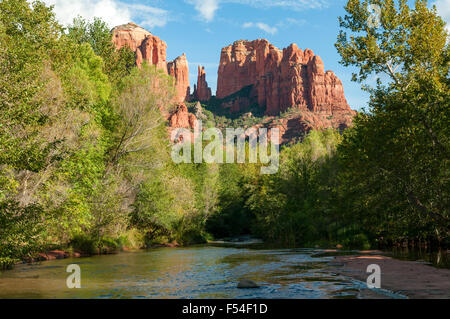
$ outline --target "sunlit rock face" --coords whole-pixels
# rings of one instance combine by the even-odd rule
[[[127,24],[115,27],[112,31],[112,40],[117,49],[127,46],[136,53],[136,63],[139,67],[145,60],[148,64],[153,65],[167,73],[167,69],[166,54],[167,44],[158,37],[146,30],[133,23],[129,23]]]
[[[310,49],[302,50],[295,43],[282,50],[277,48],[264,39],[251,41],[237,41],[221,50],[216,96],[222,108],[230,113],[246,113],[248,108],[256,106],[269,117],[254,127],[278,128],[280,132],[280,143],[286,143],[301,138],[310,130],[331,128],[344,129],[350,126],[356,113],[348,105],[341,80],[331,71],[325,71],[323,60]],[[112,29],[112,40],[117,49],[127,46],[136,53],[136,65],[140,66],[144,61],[156,67],[174,78],[175,90],[174,102],[179,106],[171,114],[162,107],[162,111],[169,124],[170,131],[176,128],[192,128],[197,117],[189,112],[184,102],[192,100],[208,103],[213,96],[206,80],[205,68],[199,65],[197,81],[192,95],[190,94],[189,65],[185,53],[173,61],[167,63],[166,53],[167,45],[161,39],[132,22]],[[276,117],[281,113],[289,109],[294,110],[292,114]]]
[[[210,89],[206,80],[206,75],[205,68],[199,65],[198,69],[198,73],[197,84],[194,89],[193,98],[195,100],[203,102],[206,102],[210,100],[212,95],[211,88]]]
[[[193,129],[196,121],[197,121],[197,119],[195,115],[188,112],[188,110],[185,104],[183,103],[182,103],[178,105],[176,109],[172,114],[169,119],[169,123],[170,127],[175,128],[182,128]]]
[[[277,48],[264,39],[252,41],[237,41],[233,44],[222,49],[218,76],[217,99],[224,99],[249,87],[247,96],[238,95],[241,102],[227,101],[235,112],[240,107],[239,103],[244,103],[244,109],[247,104],[255,102],[269,115],[275,115],[290,108],[297,108],[307,111],[332,113],[336,111],[351,111],[345,97],[342,83],[332,71],[325,71],[323,62],[321,58],[308,49],[304,51],[293,44],[282,50]]]
[[[189,72],[189,68],[187,59],[185,54],[183,52],[183,55],[178,57],[173,61],[169,62],[167,65],[168,74],[175,78],[175,98],[176,102],[180,103],[185,101],[189,99],[190,93]]]
[[[304,137],[310,130],[332,128],[341,130],[351,126],[356,112],[351,109],[346,100],[342,83],[338,77],[331,71],[325,71],[324,64],[321,58],[310,49],[302,50],[295,43],[282,50],[277,48],[264,39],[259,39],[254,41],[238,41],[222,49],[218,74],[217,98],[222,101],[221,107],[231,113],[244,112],[251,106],[258,106],[269,118],[254,127],[278,128],[280,133],[280,142],[284,144]],[[293,112],[280,118],[275,117],[290,108]]]
[[[145,61],[150,65],[154,65],[161,70],[175,78],[175,89],[176,91],[174,100],[179,103],[184,101],[190,96],[189,79],[189,71],[187,59],[185,54],[177,58],[173,61],[167,63],[167,57],[166,52],[167,48],[167,44],[158,37],[146,30],[133,23],[127,24],[115,27],[112,31],[112,40],[117,49],[127,46],[136,53],[136,65],[139,66]]]
[[[195,140],[192,131],[185,136],[186,132],[179,132],[178,130],[179,128],[193,130],[195,127],[197,121],[197,117],[193,114],[188,111],[187,107],[184,103],[180,103],[175,110],[169,117],[169,123],[168,132],[171,142],[177,143],[187,139],[191,141]],[[175,136],[172,134],[175,130]]]

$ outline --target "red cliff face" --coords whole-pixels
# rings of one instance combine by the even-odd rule
[[[175,101],[179,103],[186,101],[190,95],[189,70],[187,59],[185,54],[183,52],[183,56],[178,57],[173,61],[168,63],[167,66],[168,74],[175,78],[175,86],[176,94]]]
[[[139,66],[145,61],[151,65],[155,65],[159,69],[163,70],[167,74],[172,75],[175,79],[175,83],[176,93],[175,102],[184,102],[190,93],[189,84],[189,72],[188,65],[185,54],[171,62],[167,63],[166,53],[167,45],[166,43],[146,30],[133,23],[127,24],[115,27],[112,31],[112,40],[117,49],[127,46],[136,53],[136,65]]]
[[[170,138],[171,142],[176,143],[186,140],[193,141],[194,139],[194,134],[192,131],[186,135],[186,132],[178,132],[178,128],[189,129],[194,129],[197,121],[197,117],[193,114],[189,113],[187,108],[184,103],[180,103],[177,107],[175,111],[170,115],[169,120],[168,134]],[[176,134],[173,134],[175,130]]]
[[[264,108],[267,115],[275,115],[289,108],[296,108],[307,111],[332,113],[344,111],[351,112],[344,95],[343,87],[341,82],[332,71],[325,72],[321,58],[308,49],[304,51],[300,49],[294,44],[281,51],[266,40],[257,40],[253,41],[238,41],[222,50],[218,76],[217,98],[222,99],[235,95],[239,95],[232,100],[226,102],[224,106],[231,105],[234,111],[256,101],[260,107]]]
[[[181,102],[178,106],[174,113],[170,116],[169,121],[170,127],[173,128],[180,128],[193,129],[195,123],[197,119],[195,115],[188,112],[188,110],[185,104]]]
[[[324,64],[319,56],[314,56],[310,64],[308,71],[308,77],[310,80],[310,88],[309,93],[310,103],[310,110],[314,112],[323,112],[332,113],[338,111],[349,111],[350,109],[345,97],[342,83],[332,71],[328,71],[324,72]]]
[[[205,68],[200,66],[198,68],[198,75],[197,84],[194,89],[193,98],[194,99],[198,101],[205,102],[209,101],[211,98],[212,94],[211,90],[208,86],[208,84],[206,80],[206,75]]]
[[[151,65],[155,65],[160,69],[167,73],[166,52],[167,47],[166,43],[146,30],[133,23],[129,23],[127,24],[115,27],[112,31],[112,40],[117,49],[127,46],[136,53],[136,63],[139,67],[144,60]]]

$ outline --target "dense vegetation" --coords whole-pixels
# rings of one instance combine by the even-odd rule
[[[128,247],[145,247],[155,243],[176,241],[180,244],[200,243],[211,237],[222,238],[252,233],[271,243],[285,246],[332,245],[361,248],[389,245],[410,240],[448,246],[450,225],[449,208],[449,106],[450,102],[449,77],[450,49],[444,22],[421,0],[412,9],[403,1],[374,1],[383,8],[379,27],[368,24],[367,2],[349,0],[346,9],[348,14],[340,19],[341,31],[336,45],[344,65],[353,65],[361,69],[354,79],[363,83],[372,74],[385,73],[391,79],[368,89],[371,94],[369,109],[358,114],[354,126],[343,134],[333,131],[313,131],[300,143],[282,148],[279,173],[272,175],[260,175],[259,164],[174,164],[170,157],[170,146],[166,126],[159,107],[172,110],[173,80],[152,66],[134,67],[134,53],[127,49],[115,50],[107,26],[97,19],[89,23],[80,18],[65,30],[57,23],[51,9],[38,1],[31,4],[24,0],[0,0],[0,265],[7,267],[17,260],[32,257],[36,252],[59,247],[93,253]],[[202,108],[206,127],[251,126],[257,117],[246,116],[230,119],[216,112],[213,104]]]
[[[19,0],[0,1],[0,177],[0,258],[5,265],[47,249],[68,245],[89,253],[118,248],[124,245],[141,247],[163,235],[181,243],[191,241],[190,235],[200,237],[196,232],[201,227],[196,216],[205,213],[201,194],[204,182],[216,173],[211,167],[185,168],[175,167],[170,159],[170,151],[165,122],[158,108],[163,105],[170,112],[174,80],[151,66],[136,68],[134,53],[127,49],[116,51],[111,42],[110,31],[102,21],[96,20],[91,23],[78,19],[67,29],[63,29],[56,21],[51,9],[40,2],[29,3]]]

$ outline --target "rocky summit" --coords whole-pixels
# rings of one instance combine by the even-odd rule
[[[183,52],[182,56],[177,57],[174,61],[167,63],[168,74],[175,78],[175,86],[176,98],[175,96],[176,102],[180,103],[185,101],[185,100],[189,99],[190,93],[189,72],[189,68],[187,59],[185,54]]]
[[[205,68],[199,65],[198,70],[198,74],[197,85],[194,86],[194,91],[192,99],[196,100],[197,101],[206,102],[210,100],[212,96],[212,92],[208,85],[207,81],[206,80],[206,75]]]
[[[133,23],[130,23],[115,27],[112,31],[112,40],[117,49],[127,46],[136,53],[136,63],[139,67],[144,61],[152,65],[156,65],[159,69],[164,70],[167,74],[167,69],[166,54],[167,44],[158,37],[153,35],[146,30]]]
[[[281,50],[270,44],[266,39],[251,41],[238,41],[222,49],[218,76],[217,99],[225,99],[233,95],[236,100],[241,100],[239,105],[233,104],[235,110],[255,102],[269,115],[275,115],[290,108],[296,108],[306,111],[332,113],[336,111],[347,111],[351,110],[346,100],[342,83],[332,71],[325,71],[323,60],[308,49],[304,51],[298,48],[296,44],[292,44],[287,48]],[[244,89],[246,93],[242,94],[237,94]]]
[[[133,23],[127,24],[115,27],[112,31],[112,40],[117,49],[127,46],[136,53],[136,65],[139,66],[145,61],[149,64],[157,67],[175,78],[175,83],[176,91],[175,102],[184,102],[190,94],[189,79],[189,72],[187,59],[185,54],[170,62],[166,62],[166,56],[167,44],[158,37],[152,34],[146,30]]]

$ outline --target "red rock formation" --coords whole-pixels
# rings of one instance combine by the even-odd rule
[[[343,129],[351,125],[355,112],[351,110],[346,101],[342,83],[332,71],[325,71],[323,61],[309,49],[303,51],[293,44],[281,51],[266,40],[238,41],[231,45],[222,49],[218,77],[217,98],[222,100],[222,107],[227,108],[232,112],[240,112],[256,103],[269,115],[276,115],[289,108],[295,108],[300,111],[260,125],[269,128],[279,128],[281,142],[286,143],[303,135],[310,130],[330,127]],[[193,128],[197,117],[189,113],[184,101],[190,98],[188,63],[185,54],[166,64],[166,44],[160,39],[144,29],[132,23],[112,29],[113,41],[117,48],[128,46],[136,53],[136,64],[140,66],[144,60],[175,77],[176,95],[175,101],[181,103],[172,114],[162,109],[163,113],[169,121],[170,125],[169,131],[178,128]],[[206,103],[211,97],[211,90],[208,86],[204,68],[199,67],[197,83],[192,97]]]
[[[168,74],[175,78],[175,88],[176,92],[175,101],[179,103],[183,102],[189,99],[190,94],[189,71],[188,63],[185,55],[183,52],[183,56],[178,57],[173,61],[168,63],[167,66]]]
[[[212,94],[211,90],[208,86],[208,84],[206,80],[206,75],[205,68],[200,66],[198,68],[198,75],[197,84],[194,88],[193,98],[198,101],[205,102],[209,101],[211,98]]]
[[[186,129],[194,129],[197,118],[194,114],[189,113],[185,103],[180,103],[177,108],[172,114],[169,119],[168,134],[172,143],[177,143],[181,142],[185,140],[194,141],[194,133],[190,131],[190,134],[185,135],[185,132],[180,132],[176,131],[177,129],[181,128]],[[175,130],[176,134],[173,137],[172,134]]]
[[[351,126],[353,121],[354,116],[356,113],[355,111],[343,112],[337,112],[332,115],[322,112],[314,112],[308,110],[297,112],[281,118],[270,116],[265,118],[265,120],[252,127],[256,129],[263,128],[267,128],[270,138],[270,130],[275,128],[279,129],[280,144],[285,144],[294,141],[302,140],[306,135],[306,134],[312,130],[317,130],[330,128],[343,130]]]
[[[351,112],[344,95],[342,83],[331,71],[324,72],[324,66],[322,60],[309,49],[303,51],[293,44],[282,51],[272,45],[266,40],[238,41],[231,45],[222,49],[218,78],[217,98],[227,100],[224,106],[231,104],[236,111],[236,99],[243,100],[245,104],[250,104],[245,98],[249,99],[250,103],[257,102],[260,107],[264,108],[267,114],[274,115],[289,108],[297,108],[307,111],[332,113],[337,112]],[[238,93],[246,88],[252,88],[246,93]],[[229,101],[229,96],[237,95],[233,101]]]
[[[144,29],[133,23],[127,24],[115,27],[112,31],[112,40],[117,49],[127,46],[136,53],[136,63],[139,67],[145,61],[151,65],[155,65],[159,69],[163,70],[167,74],[169,74],[175,77],[175,85],[176,91],[175,102],[184,102],[190,96],[189,77],[189,72],[187,60],[185,54],[168,63],[166,61],[166,54],[167,44],[159,38]]]
[[[354,111],[344,112],[336,112],[332,115],[322,112],[303,111],[301,114],[290,116],[286,118],[282,118],[275,121],[270,124],[270,128],[279,128],[280,143],[283,144],[288,143],[294,140],[298,140],[303,138],[305,134],[312,130],[325,129],[330,128],[343,130],[351,126],[355,113]]]
[[[310,109],[314,112],[323,112],[332,113],[338,111],[347,111],[350,109],[346,100],[342,83],[332,71],[328,71],[324,72],[324,64],[319,56],[314,56],[310,64],[311,66],[308,70],[308,77],[310,80],[311,86],[310,91],[310,99],[311,105]]]
[[[216,95],[218,99],[222,99],[233,94],[250,85],[254,85],[258,76],[256,68],[256,47],[260,45],[259,40],[250,43],[245,41],[237,41],[231,46],[226,47],[222,49],[218,75],[217,91]]]
[[[169,124],[171,128],[189,128],[193,129],[196,121],[197,119],[195,115],[188,112],[187,106],[183,103],[178,105],[177,109],[175,111],[171,116],[169,120]]]
[[[136,52],[136,64],[139,66],[145,61],[152,65],[156,65],[160,69],[167,73],[166,52],[167,47],[166,43],[146,30],[133,23],[130,23],[115,27],[112,31],[112,40],[118,50],[119,49],[127,45],[132,51]]]

